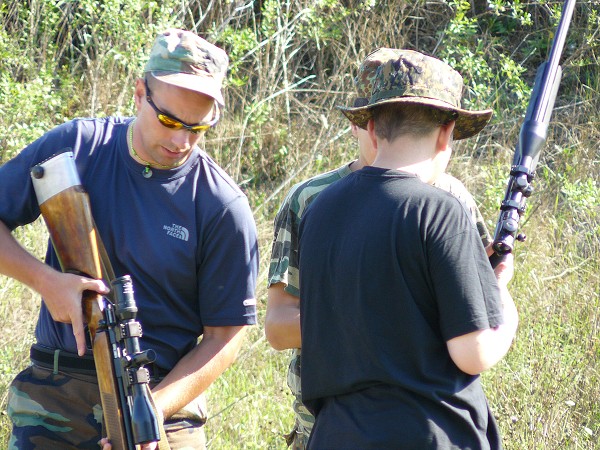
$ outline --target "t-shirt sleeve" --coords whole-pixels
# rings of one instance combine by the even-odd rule
[[[294,296],[299,297],[298,251],[298,229],[299,219],[292,206],[293,200],[293,193],[290,193],[281,206],[274,220],[274,233],[268,277],[268,286],[281,282],[285,284],[285,290]]]
[[[454,177],[448,174],[442,174],[434,184],[437,187],[450,193],[462,202],[469,212],[471,218],[476,225],[481,241],[485,247],[491,243],[492,239],[483,217],[474,198],[461,181]]]
[[[447,220],[445,225],[461,231],[447,234],[451,236],[432,246],[429,257],[431,274],[439,311],[440,329],[445,341],[471,332],[495,327],[501,324],[503,319],[500,294],[496,279],[484,249],[481,245],[479,236],[474,227],[463,227],[458,223]]]
[[[71,123],[65,123],[48,132],[27,146],[18,154],[0,167],[0,218],[11,231],[18,227],[35,221],[40,214],[39,208],[30,174],[31,168],[56,154],[70,150],[69,143],[73,140],[70,131],[73,127]]]
[[[204,238],[204,255],[198,274],[200,309],[203,325],[210,326],[256,325],[256,304],[255,293],[259,259],[256,225],[246,197],[241,195],[227,204],[211,224],[210,231]]]

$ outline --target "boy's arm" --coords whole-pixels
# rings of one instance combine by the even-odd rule
[[[265,331],[266,337],[272,347],[277,350],[281,350],[301,347],[300,322],[300,299],[284,290],[285,283],[278,282],[269,286],[268,291],[268,298],[265,322]]]
[[[298,262],[297,258],[298,242],[298,228],[300,220],[296,209],[290,206],[294,201],[294,189],[292,189],[280,207],[274,221],[274,234],[268,278],[267,305],[265,320],[265,334],[268,341],[274,349],[281,350],[297,348],[301,348],[300,327],[300,303],[298,285]],[[298,295],[294,295],[287,291],[286,286]]]
[[[495,272],[498,282],[503,308],[504,322],[498,327],[473,332],[448,340],[447,346],[452,359],[459,369],[471,375],[476,375],[492,367],[504,357],[511,345],[518,326],[518,312],[506,284],[511,280],[514,269],[513,255],[509,255],[506,260],[496,267]]]

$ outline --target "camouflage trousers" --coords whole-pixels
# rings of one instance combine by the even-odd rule
[[[305,430],[302,430],[301,426],[297,421],[292,431],[284,437],[288,446],[292,450],[306,450],[307,446],[310,435],[310,433]]]
[[[288,386],[294,395],[293,409],[295,414],[295,424],[293,429],[289,434],[285,435],[287,445],[293,450],[305,450],[314,424],[315,419],[302,402],[301,397],[301,349],[295,349],[293,357],[289,365],[287,379]]]
[[[99,391],[95,375],[89,375],[70,372],[55,371],[34,365],[32,365],[17,375],[10,386],[7,411],[13,425],[8,450],[38,450],[99,449],[98,441],[102,438],[102,411]],[[171,449],[188,450],[205,449],[206,440],[202,421],[194,421],[182,417],[165,422],[164,427]]]

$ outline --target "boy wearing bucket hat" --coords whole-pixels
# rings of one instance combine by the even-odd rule
[[[137,111],[136,118],[77,119],[56,127],[21,151],[15,158],[0,167],[0,198],[12,200],[0,203],[0,271],[30,286],[43,297],[31,354],[32,365],[18,375],[11,385],[8,411],[14,425],[10,445],[16,448],[97,448],[102,434],[102,416],[93,358],[86,346],[80,294],[86,289],[105,294],[108,288],[100,281],[61,272],[56,255],[49,245],[45,265],[21,248],[9,232],[36,219],[40,213],[29,172],[32,167],[58,153],[72,150],[82,184],[89,196],[95,223],[117,276],[128,274],[132,278],[138,310],[137,318],[143,329],[140,347],[156,351],[156,361],[149,366],[155,404],[162,419],[171,448],[205,448],[204,423],[207,415],[203,392],[232,363],[241,344],[246,326],[257,323],[254,296],[258,264],[256,229],[247,198],[229,176],[199,146],[204,133],[218,121],[224,101],[221,89],[229,61],[225,52],[190,31],[171,29],[157,36],[142,77],[135,82],[134,98]]]
[[[300,316],[300,295],[298,279],[298,228],[304,211],[323,189],[354,171],[372,163],[375,155],[366,131],[351,122],[352,134],[358,139],[359,149],[358,159],[331,172],[321,174],[299,183],[293,187],[280,207],[275,220],[274,237],[268,279],[269,287],[265,326],[266,337],[276,350],[293,349],[293,356],[288,369],[288,384],[294,396],[295,427],[287,437],[288,443],[293,449],[302,449],[306,447],[315,419],[302,403],[301,396],[301,363]],[[383,62],[398,55],[401,50],[381,48],[368,55],[361,65],[355,81],[357,96],[354,101],[354,106],[365,106],[368,102],[377,69]],[[465,203],[477,225],[484,247],[490,243],[490,237],[480,213],[472,197],[460,181],[444,172],[432,184],[450,192]]]
[[[479,374],[496,364],[508,351],[517,328],[518,314],[506,285],[513,274],[509,263],[493,272],[471,217],[457,198],[428,184],[447,168],[452,140],[471,137],[485,127],[492,111],[471,111],[461,108],[462,77],[444,62],[414,51],[402,50],[381,63],[372,79],[371,96],[364,104],[341,109],[351,122],[366,130],[377,153],[372,165],[350,174],[324,190],[305,212],[299,230],[299,275],[301,288],[302,400],[316,418],[308,448],[389,448],[418,449],[463,448],[494,449],[502,447],[498,430],[480,384]]]

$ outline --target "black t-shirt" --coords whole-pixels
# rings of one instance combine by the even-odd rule
[[[499,290],[475,226],[462,204],[450,194],[421,182],[415,175],[373,167],[367,167],[346,177],[323,191],[307,210],[300,227],[300,271],[302,346],[303,355],[302,382],[303,401],[318,417],[312,438],[317,448],[368,448],[371,444],[383,448],[451,448],[488,448],[488,436],[498,435],[478,378],[468,375],[458,369],[449,356],[445,341],[474,331],[498,326],[502,320]],[[400,428],[406,431],[403,435],[397,434]]]

